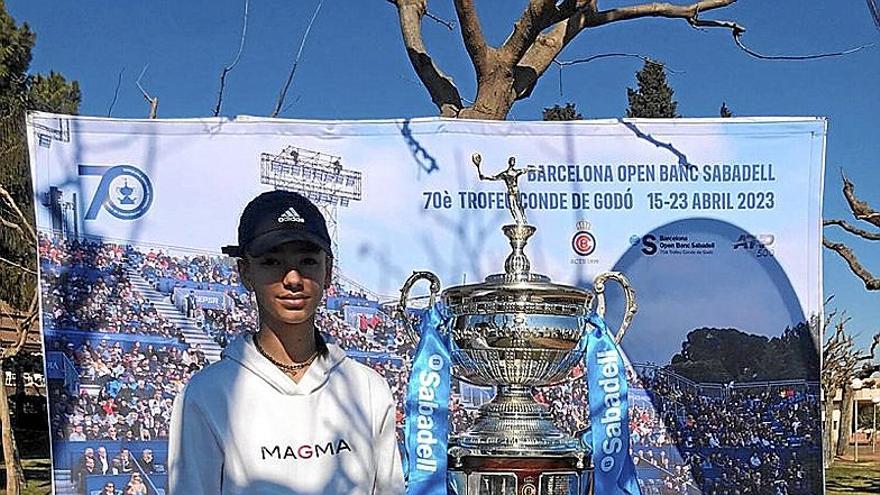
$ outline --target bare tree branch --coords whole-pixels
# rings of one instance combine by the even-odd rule
[[[117,84],[114,90],[114,94],[108,109],[107,113],[107,117],[111,117],[113,109],[117,101],[120,87],[121,87],[122,79],[125,70],[125,66],[119,72],[117,80]]]
[[[699,13],[728,6],[736,2],[738,0],[704,0],[688,5],[675,5],[667,3],[650,3],[621,7],[597,12],[585,18],[587,27],[594,27],[618,21],[647,17],[658,17],[688,19],[696,19]]]
[[[855,218],[868,222],[880,228],[880,213],[872,209],[869,204],[856,197],[854,191],[854,185],[844,174],[841,169],[841,174],[844,184],[843,189],[843,193]]]
[[[535,41],[541,32],[560,20],[555,0],[530,0],[520,18],[516,22],[512,33],[500,48],[501,56],[510,67],[519,62],[528,49]],[[565,8],[569,8],[573,2],[569,2]]]
[[[870,232],[853,226],[843,220],[837,219],[829,219],[823,221],[823,225],[826,226],[836,225],[855,235],[871,241],[880,241],[880,233]]]
[[[0,218],[3,225],[20,233],[24,239],[36,249],[38,242],[38,237],[29,220],[18,206],[15,200],[3,185],[0,185],[0,198],[7,208],[13,212],[19,221],[15,222]],[[28,310],[23,319],[17,318],[7,314],[10,320],[16,325],[17,337],[16,343],[10,348],[0,349],[0,365],[3,359],[13,356],[18,353],[25,343],[27,336],[27,332],[37,319],[38,303],[38,291],[34,290]],[[30,275],[37,275],[36,271],[4,257],[0,257],[0,261]]]
[[[1,217],[0,218],[0,225],[2,225],[5,227],[9,228],[18,232],[24,236],[24,232],[18,224],[14,222],[9,221]]]
[[[866,48],[872,47],[877,43],[871,43],[862,45],[842,51],[805,55],[765,55],[757,52],[745,46],[741,40],[741,32],[734,31],[734,40],[737,46],[748,54],[756,58],[766,60],[798,61],[811,60],[834,57],[843,56],[855,53]]]
[[[286,112],[288,110],[294,106],[302,100],[302,95],[298,95],[293,101],[286,104],[284,108],[282,109],[282,113]]]
[[[29,332],[37,320],[38,312],[38,294],[36,289],[33,294],[27,311],[24,318],[20,320],[6,313],[7,319],[13,322],[16,327],[16,340],[10,347],[4,348],[0,352],[0,362],[18,354],[26,343]]]
[[[23,319],[12,316],[5,312],[7,317],[16,325],[17,337],[16,343],[11,347],[0,350],[0,363],[3,359],[13,356],[19,352],[27,338],[27,332],[37,319],[38,301],[38,293],[35,289],[28,309]],[[18,218],[17,223],[2,219],[4,225],[20,232],[27,242],[36,248],[38,241],[37,235],[30,223],[6,188],[0,185],[0,197],[7,208],[13,211]],[[37,272],[20,264],[0,256],[0,261],[31,275],[37,275]]]
[[[426,0],[397,0],[393,2],[397,8],[403,40],[411,63],[417,74],[429,93],[434,103],[440,110],[442,116],[455,117],[463,106],[460,94],[451,78],[442,73],[428,53],[423,40],[421,29],[421,21],[427,10]]]
[[[599,0],[565,0],[558,4],[557,17],[552,24],[559,22],[572,16],[579,11],[587,11],[594,12],[598,11],[597,4]]]
[[[871,291],[880,290],[880,278],[874,276],[865,268],[861,264],[858,260],[854,252],[843,243],[835,243],[823,237],[823,246],[837,253],[849,266],[852,272],[863,281],[867,290]]]
[[[695,28],[704,31],[704,28],[719,28],[731,30],[734,38],[738,40],[739,36],[746,31],[744,27],[732,21],[712,20],[707,20],[699,18],[698,14],[697,14],[687,19],[690,25]]]
[[[239,61],[244,47],[246,37],[248,22],[248,16],[249,0],[244,0],[244,10],[241,35],[240,40],[240,45],[236,56],[230,64],[224,67],[220,77],[220,84],[217,101],[213,114],[215,117],[219,115],[221,109],[226,77],[228,73],[232,71]]]
[[[449,20],[443,19],[429,11],[426,11],[425,16],[429,18],[442,25],[451,31],[455,29],[455,23]],[[388,0],[389,2],[394,3],[394,0]]]
[[[604,53],[583,58],[566,61],[555,60],[552,62],[560,66],[568,66],[586,63],[601,59],[613,57],[629,57],[639,59],[649,64],[661,65],[668,73],[681,74],[685,71],[675,70],[670,68],[663,63],[640,54],[622,53]]]
[[[564,48],[585,28],[595,27],[614,22],[645,17],[656,17],[679,18],[691,21],[700,13],[728,6],[738,0],[703,0],[689,5],[674,5],[667,3],[649,3],[600,11],[596,10],[596,2],[588,2],[576,5],[571,16],[555,24],[549,31],[538,35],[534,42],[530,45],[515,69],[515,81],[514,85],[518,100],[528,97],[540,77]],[[559,8],[571,8],[571,2],[563,2]]]
[[[28,236],[28,240],[36,245],[38,238],[28,218],[23,213],[16,203],[14,199],[4,186],[0,184],[0,196],[6,204],[10,210],[12,210],[18,218],[19,222],[14,228],[23,234]],[[10,222],[4,219],[0,219],[3,220],[3,224],[7,226]]]
[[[462,36],[466,49],[474,65],[478,78],[489,71],[491,69],[490,60],[490,53],[495,50],[487,46],[477,14],[472,0],[455,0],[454,2],[457,15],[461,26]]]
[[[880,29],[880,5],[878,5],[878,0],[866,0],[867,2],[868,8],[871,14],[875,24],[878,29]]]
[[[565,21],[556,24],[549,32],[540,34],[528,49],[514,69],[514,88],[517,100],[528,97],[538,80],[567,44],[582,28],[582,19],[586,14],[578,12]]]
[[[842,243],[831,242],[827,238],[823,238],[823,246],[836,252],[848,265],[851,271],[864,283],[867,290],[871,291],[880,290],[880,277],[876,277],[860,263],[854,251]],[[843,182],[843,193],[849,207],[856,219],[865,221],[880,228],[880,212],[875,211],[868,203],[861,200],[855,195],[854,186],[841,169],[841,175]],[[829,226],[834,225],[839,226],[846,231],[863,239],[871,241],[880,241],[880,233],[871,232],[854,226],[841,219],[829,219],[823,221],[823,226]]]
[[[151,97],[141,84],[141,80],[148,68],[149,64],[146,64],[143,69],[136,81],[136,84],[142,93],[144,97],[150,104],[150,109],[149,113],[148,118],[153,119],[157,118],[157,110],[159,101],[159,97]]]
[[[424,15],[426,17],[445,27],[450,31],[454,30],[455,26],[455,22],[442,18],[437,15],[426,9]],[[386,0],[386,2],[396,6],[398,0]]]
[[[621,7],[607,10],[597,11],[594,4],[574,7],[574,13],[565,21],[556,25],[550,32],[538,36],[528,50],[517,68],[520,75],[515,83],[518,99],[527,98],[538,79],[566,45],[584,29],[620,21],[648,17],[678,18],[687,20],[692,26],[699,28],[721,28],[730,30],[738,47],[751,56],[762,59],[773,60],[808,60],[847,55],[874,45],[873,43],[838,52],[804,55],[784,55],[774,56],[761,54],[745,46],[741,38],[746,29],[733,21],[708,20],[700,19],[699,15],[704,12],[728,6],[737,0],[703,0],[689,5],[675,5],[667,3],[651,3]],[[559,5],[559,10],[571,9],[574,2],[566,1]]]
[[[1,256],[0,257],[0,262],[4,263],[29,274],[35,275],[39,274],[37,272],[20,264]]]
[[[311,29],[324,2],[324,0],[320,0],[306,28],[286,82],[279,95],[275,108],[270,117],[277,117],[283,107],[287,92],[293,80],[295,73],[300,61],[305,44]]]
[[[760,53],[746,46],[742,41],[742,35],[746,29],[732,21],[704,20],[695,16],[689,19],[690,24],[697,28],[722,28],[731,30],[735,44],[742,50],[749,55],[756,58],[764,60],[789,61],[801,61],[821,59],[825,58],[843,56],[858,52],[860,50],[874,46],[876,43],[865,44],[842,51],[802,55],[768,55]]]

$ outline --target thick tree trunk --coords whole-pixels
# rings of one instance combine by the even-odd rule
[[[462,109],[458,114],[458,118],[490,120],[505,120],[516,98],[514,87],[514,80],[512,74],[503,74],[497,75],[493,74],[480,80],[474,105]]]
[[[852,437],[851,433],[853,420],[853,392],[851,387],[847,386],[843,389],[841,407],[840,425],[836,453],[839,456],[845,456],[849,451],[849,445]]]
[[[24,378],[24,367],[20,356],[16,356],[13,361],[15,388],[15,414],[16,422],[21,421],[24,415],[24,405],[26,394],[26,386]],[[11,426],[14,428],[18,426],[16,423]]]
[[[6,495],[20,495],[24,476],[11,424],[11,419],[8,394],[5,384],[5,376],[3,377],[2,383],[0,383],[0,424],[0,430],[2,430],[2,443],[6,469]]]
[[[823,432],[823,437],[822,441],[823,447],[823,464],[826,468],[833,464],[835,448],[835,439],[833,429],[833,419],[834,403],[833,398],[836,392],[832,390],[830,394],[826,391],[825,396],[825,400],[822,405],[824,411]]]

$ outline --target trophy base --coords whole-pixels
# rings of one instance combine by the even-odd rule
[[[499,385],[496,397],[480,407],[477,418],[469,430],[453,439],[450,445],[456,447],[461,451],[476,455],[532,458],[582,456],[580,441],[563,432],[553,423],[551,415],[547,407],[536,402],[532,396],[530,387],[518,385]]]
[[[533,399],[530,387],[519,385],[499,385],[496,397],[481,407],[476,421],[468,431],[451,439],[448,454],[448,494],[461,495],[591,495],[592,472],[589,452],[581,446],[578,440],[566,434],[556,427],[547,408]]]
[[[451,495],[592,495],[592,469],[583,465],[582,456],[573,455],[538,457],[508,457],[462,454],[450,448],[447,493]]]

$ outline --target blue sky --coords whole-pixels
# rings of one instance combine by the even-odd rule
[[[756,51],[772,54],[801,54],[838,51],[872,42],[879,44],[844,57],[802,62],[763,61],[750,57],[735,46],[727,30],[693,30],[684,21],[661,19],[632,20],[585,32],[562,53],[561,61],[610,52],[639,53],[665,62],[674,72],[669,75],[683,117],[716,116],[723,100],[737,116],[823,116],[829,119],[825,205],[826,218],[851,218],[841,194],[840,168],[857,184],[857,194],[880,210],[880,139],[876,139],[880,101],[876,92],[880,74],[880,31],[875,27],[863,0],[818,1],[814,0],[741,0],[732,7],[704,14],[705,18],[734,20],[747,28],[743,41]],[[106,116],[120,71],[125,69],[113,117],[145,117],[149,108],[134,83],[145,64],[150,66],[142,81],[149,92],[160,97],[159,117],[195,117],[212,115],[221,70],[238,51],[243,1],[209,0],[134,2],[102,1],[6,0],[7,8],[19,22],[27,21],[38,35],[31,69],[38,72],[54,70],[80,82],[83,95],[81,114]],[[291,118],[350,119],[398,118],[436,115],[436,110],[411,68],[402,45],[395,7],[383,0],[326,0],[311,31],[282,116]],[[223,115],[268,115],[272,110],[306,26],[319,0],[251,0],[247,41],[239,66],[228,76]],[[559,72],[551,67],[528,100],[517,103],[509,117],[518,120],[540,119],[541,108],[573,100],[587,118],[621,117],[626,111],[626,87],[635,85],[634,74],[642,62],[632,58],[610,58],[564,69],[561,95]],[[833,253],[825,253],[825,293],[835,295],[835,306],[854,316],[850,326],[864,344],[880,327],[880,293],[868,293]],[[472,69],[458,34],[428,20],[423,27],[429,50],[445,72],[453,76],[464,97],[472,97],[475,84]],[[503,42],[525,1],[488,0],[477,3],[489,43]],[[870,270],[880,276],[880,247],[831,230],[828,236],[847,240]],[[429,9],[442,18],[455,19],[452,1],[432,1]],[[619,0],[603,2],[603,8],[635,3]]]

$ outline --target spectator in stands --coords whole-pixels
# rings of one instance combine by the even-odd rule
[[[144,449],[142,453],[139,461],[140,467],[146,474],[153,474],[157,472],[157,467],[154,460],[153,453],[152,449]]]
[[[300,194],[277,190],[260,195],[247,205],[239,224],[239,246],[229,246],[223,251],[238,258],[239,273],[246,287],[254,292],[259,310],[259,325],[255,334],[241,337],[228,346],[221,361],[196,375],[176,401],[169,445],[169,495],[220,494],[236,490],[236,479],[265,479],[264,488],[277,492],[292,493],[402,494],[405,489],[395,435],[393,399],[386,383],[374,371],[348,358],[339,347],[326,344],[317,329],[316,312],[332,274],[332,249],[324,218],[316,206]],[[309,477],[267,458],[274,456],[270,447],[262,447],[262,459],[245,446],[265,445],[292,451],[303,442],[315,442],[315,449],[325,454],[309,454]],[[351,444],[366,446],[363,450],[347,452]],[[302,426],[278,429],[279,424]]]
[[[107,430],[107,432],[104,438],[109,441],[116,441],[120,440],[117,428],[112,424]],[[113,400],[109,398],[109,400],[105,402],[105,406],[104,410],[109,415],[114,413],[112,409],[112,404]]]
[[[194,291],[190,290],[185,299],[185,304],[186,314],[187,318],[193,318],[195,317],[198,306],[197,300]]]
[[[108,458],[106,449],[103,445],[97,448],[97,456],[96,461],[98,470],[100,474],[104,475],[108,474],[111,470],[112,464]]]
[[[105,484],[99,494],[100,495],[122,495],[121,491],[115,490],[115,483],[111,481],[105,482]]]
[[[95,466],[94,449],[88,446],[84,451],[83,454],[77,461],[72,468],[71,473],[71,478],[74,479],[78,486],[84,486],[81,480],[86,470],[86,466],[90,461],[93,471]]]
[[[119,474],[127,474],[133,472],[135,468],[129,449],[125,448],[122,448],[118,456],[114,460],[119,460]]]
[[[69,436],[69,441],[83,441],[87,440],[83,430],[83,425],[75,425],[72,432]]]
[[[140,473],[135,472],[131,474],[131,477],[126,486],[124,490],[123,495],[147,495],[148,491],[147,487],[143,481]]]
[[[96,467],[95,461],[94,457],[86,459],[82,468],[77,474],[76,480],[76,484],[78,491],[81,495],[86,495],[87,486],[86,485],[86,479],[88,476],[100,474]]]

